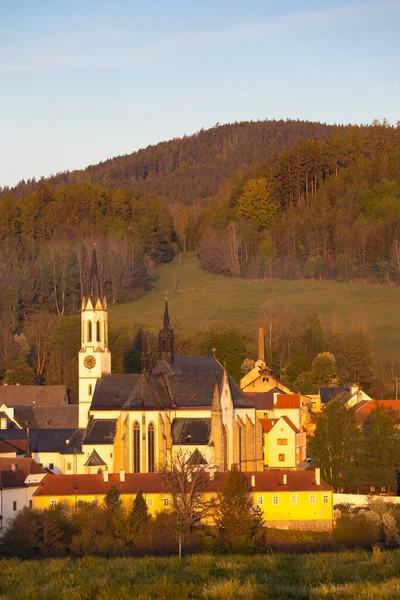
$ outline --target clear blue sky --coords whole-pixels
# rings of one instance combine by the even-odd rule
[[[366,123],[386,117],[392,124],[400,120],[400,0],[124,0],[0,0],[0,186],[12,185],[20,180],[78,168],[164,140],[188,134],[215,124],[243,120],[294,118],[345,123]]]

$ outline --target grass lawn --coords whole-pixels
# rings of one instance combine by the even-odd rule
[[[247,600],[271,598],[309,598],[316,599],[327,598],[385,599],[400,598],[400,550],[386,551],[377,550],[372,553],[361,551],[297,555],[279,554],[248,556],[215,556],[203,554],[186,557],[180,562],[177,558],[125,558],[107,559],[88,557],[79,560],[59,559],[20,562],[16,560],[0,560],[0,600],[79,600],[138,599],[142,600],[159,599],[177,600],[198,599],[240,599]]]
[[[123,323],[139,323],[156,331],[161,325],[164,295],[167,289],[174,324],[183,330],[191,331],[213,321],[228,321],[242,327],[254,335],[254,347],[256,347],[257,330],[263,305],[268,301],[291,306],[300,311],[309,313],[316,312],[322,315],[336,315],[348,320],[357,314],[369,324],[378,361],[391,359],[400,361],[400,320],[399,316],[400,296],[400,286],[389,286],[385,284],[340,283],[303,280],[296,281],[274,280],[255,280],[233,279],[205,272],[200,268],[196,256],[186,256],[182,265],[176,260],[157,269],[152,290],[139,300],[110,307],[110,320],[112,324]]]

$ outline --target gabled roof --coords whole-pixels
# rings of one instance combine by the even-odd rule
[[[134,410],[143,409],[158,410],[167,408],[171,408],[171,397],[166,376],[162,374],[151,374],[147,376],[144,375],[140,376],[128,399],[123,406],[123,410]]]
[[[264,433],[268,433],[277,425],[280,420],[281,419],[285,421],[291,428],[295,433],[300,433],[300,431],[287,416],[283,416],[279,417],[266,419],[260,419],[261,425],[262,423],[263,431]]]
[[[19,425],[33,429],[63,429],[78,428],[79,405],[60,405],[58,406],[23,406],[14,408],[14,416]]]
[[[93,450],[91,454],[87,460],[84,464],[84,466],[88,467],[97,466],[105,466],[106,464],[96,451],[97,450]]]
[[[24,406],[57,406],[68,404],[68,399],[66,387],[62,385],[54,386],[40,386],[18,385],[0,385],[0,406],[4,404],[9,407]]]
[[[159,370],[156,369],[148,375],[105,375],[97,382],[91,406],[91,410],[161,410],[175,408],[211,408],[216,382],[221,390],[225,371],[213,357],[176,357],[191,359],[184,362],[188,370],[184,372],[169,370],[169,364],[167,370],[161,368],[163,361],[158,364]],[[232,378],[228,375],[228,383],[235,408],[248,407],[254,407],[253,401],[243,393]],[[201,373],[202,365],[196,373],[191,365],[197,363],[196,358],[201,359],[198,364],[208,366],[209,370]]]
[[[173,443],[177,445],[207,445],[210,439],[211,431],[211,419],[203,418],[177,418],[173,420],[171,430]]]
[[[193,465],[207,465],[207,462],[204,457],[197,448],[196,448],[188,460],[186,464]]]
[[[116,429],[117,419],[95,419],[90,416],[85,435],[83,439],[83,444],[113,444],[116,433]]]
[[[25,480],[29,475],[40,474],[44,474],[45,470],[41,467],[31,458],[4,458],[0,457],[0,489],[26,487]]]

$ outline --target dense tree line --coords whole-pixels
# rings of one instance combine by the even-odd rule
[[[234,176],[230,183],[221,188],[198,222],[197,236],[199,257],[204,268],[210,271],[233,276],[290,278],[331,278],[343,281],[355,278],[395,281],[400,280],[400,126],[392,127],[384,123],[376,123],[369,128],[353,127],[333,132],[323,143],[313,139],[302,141],[260,164],[253,164],[251,168]]]
[[[125,188],[137,195],[149,195],[163,196],[168,203],[173,202],[188,204],[206,200],[211,197],[239,170],[269,158],[275,153],[302,140],[312,138],[322,141],[333,131],[342,127],[313,122],[289,120],[284,121],[267,120],[254,122],[240,122],[222,125],[217,124],[208,130],[201,130],[193,135],[160,143],[127,155],[113,158],[79,171],[60,173],[45,180],[52,185],[65,185],[89,183],[100,183],[108,189]],[[15,188],[8,190],[16,198],[26,197],[37,189],[39,183],[34,180],[20,182]]]

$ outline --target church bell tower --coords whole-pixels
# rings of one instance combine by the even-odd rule
[[[111,354],[108,348],[108,314],[106,298],[102,296],[97,261],[96,249],[94,244],[92,256],[88,295],[82,296],[81,319],[81,349],[79,353],[79,428],[86,428],[88,417],[96,382],[105,374],[111,373]]]

